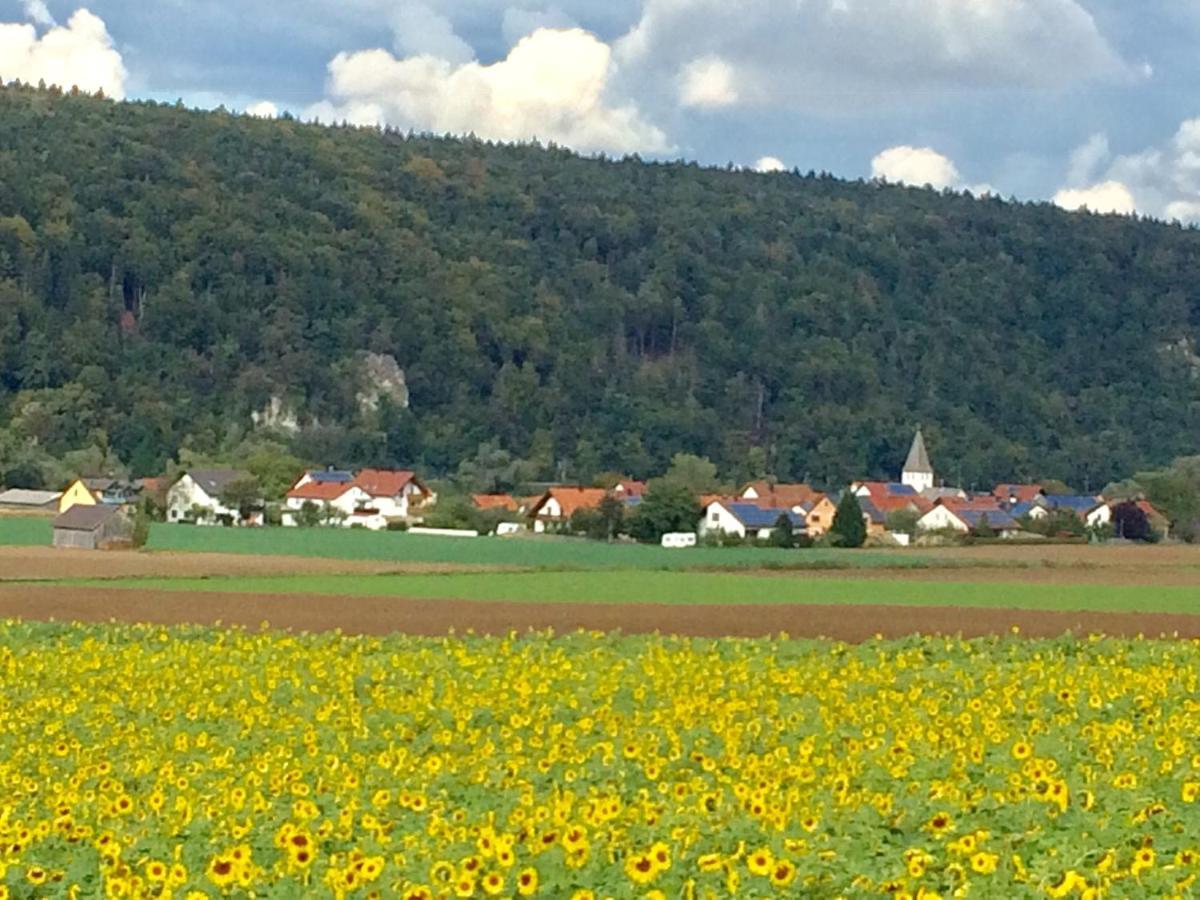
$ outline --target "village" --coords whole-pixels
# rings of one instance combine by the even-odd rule
[[[329,527],[436,534],[456,537],[582,535],[587,517],[616,509],[618,522],[635,514],[651,494],[653,482],[624,478],[602,486],[550,484],[527,496],[507,493],[473,494],[466,498],[478,521],[453,523],[449,528],[439,512],[438,494],[412,470],[315,468],[300,474],[282,498],[265,497],[252,473],[234,468],[193,468],[172,480],[149,478],[129,482],[110,478],[78,478],[59,492],[14,489],[0,492],[0,511],[55,514],[54,546],[90,549],[131,543],[137,511],[154,510],[155,518],[169,524],[200,526],[312,528]],[[1144,498],[1057,493],[1038,483],[1001,483],[988,492],[970,491],[939,482],[922,434],[918,429],[897,481],[856,480],[838,492],[825,492],[806,484],[756,480],[730,493],[696,493],[694,508],[700,511],[693,527],[677,522],[677,530],[652,536],[656,543],[681,548],[705,544],[775,543],[781,546],[803,546],[830,540],[840,504],[851,494],[863,519],[864,544],[900,547],[958,539],[1038,539],[1052,536],[1168,538],[1169,520]],[[624,536],[617,526],[604,536],[611,540]],[[1136,518],[1136,528],[1117,518]]]

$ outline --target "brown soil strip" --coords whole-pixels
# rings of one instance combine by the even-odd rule
[[[1141,567],[1106,565],[1093,568],[1064,566],[1002,568],[993,566],[977,567],[967,565],[944,568],[880,568],[789,570],[756,570],[743,573],[764,577],[784,578],[791,577],[815,577],[837,579],[965,583],[1007,583],[1026,584],[1194,587],[1200,592],[1200,567],[1177,566]]]
[[[105,552],[57,549],[48,547],[0,547],[0,582],[11,581],[161,577],[275,576],[316,574],[321,575],[486,571],[488,567],[453,564],[341,560],[337,559],[182,552]]]
[[[1015,627],[1029,637],[1054,637],[1067,633],[1200,638],[1200,616],[959,608],[919,608],[899,606],[676,606],[656,604],[541,604],[300,595],[261,595],[169,592],[100,588],[68,588],[46,585],[0,584],[0,618],[95,622],[107,621],[238,625],[255,628],[265,622],[279,629],[382,635],[395,632],[434,636],[471,630],[484,635],[551,628],[560,633],[579,629],[633,633],[659,633],[703,637],[753,637],[783,633],[796,637],[827,637],[856,642],[879,635],[896,638],[916,633],[979,636],[1009,633]]]

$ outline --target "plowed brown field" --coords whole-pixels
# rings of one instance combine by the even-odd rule
[[[220,624],[256,627],[265,622],[276,628],[304,631],[342,630],[347,633],[382,634],[397,632],[434,636],[467,631],[490,634],[552,628],[559,632],[579,629],[639,633],[658,632],[703,637],[752,637],[783,633],[798,637],[827,637],[851,641],[866,640],[877,634],[894,638],[918,633],[975,636],[1009,633],[1014,627],[1031,637],[1100,633],[1116,636],[1174,636],[1200,639],[1200,616],[956,608],[918,608],[898,606],[680,606],[653,604],[544,604],[396,599],[392,598],[166,592],[107,588],[82,588],[29,584],[0,584],[0,618],[101,622],[110,620],[164,624]]]

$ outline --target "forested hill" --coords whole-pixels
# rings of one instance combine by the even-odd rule
[[[313,462],[416,464],[433,473],[454,471],[489,442],[527,462],[530,476],[586,478],[608,468],[639,476],[661,470],[678,450],[710,456],[731,481],[759,470],[831,483],[856,475],[894,473],[919,422],[943,475],[966,483],[1037,475],[1099,486],[1108,478],[1195,451],[1200,433],[1200,232],[1160,224],[834,179],[580,158],[564,151],[272,121],[10,87],[0,91],[0,481],[31,481],[37,458],[97,445],[111,449],[138,474],[154,473],[182,447],[214,455],[252,437],[252,414],[272,406],[297,454]],[[398,388],[385,398],[361,397],[365,352],[394,357],[406,376],[410,407]]]

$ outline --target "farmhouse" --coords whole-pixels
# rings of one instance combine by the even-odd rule
[[[167,494],[167,521],[174,523],[191,523],[199,525],[233,524],[257,526],[263,523],[262,512],[253,512],[248,520],[243,522],[239,511],[226,506],[222,499],[223,492],[234,482],[253,478],[247,471],[232,469],[194,469],[184,475],[172,485]]]
[[[357,474],[352,484],[367,495],[370,507],[386,521],[411,521],[418,518],[424,508],[436,502],[436,495],[417,478],[414,472],[407,470],[364,469]]]
[[[532,506],[529,513],[534,523],[534,532],[539,533],[567,524],[575,513],[582,509],[597,509],[609,493],[603,489],[572,486],[558,486],[549,488]]]
[[[740,499],[768,509],[781,510],[787,509],[804,516],[806,534],[814,538],[822,535],[831,529],[837,506],[828,495],[802,483],[791,484],[756,481],[743,486]],[[704,506],[711,505],[711,501]]]
[[[790,509],[773,508],[762,506],[756,503],[736,500],[715,500],[706,506],[704,517],[697,530],[701,536],[723,535],[746,539],[768,540],[782,516],[787,516],[796,532],[804,532],[806,525],[806,513]]]
[[[980,501],[959,501],[945,500],[937,503],[917,521],[918,531],[933,531],[950,530],[965,534],[971,534],[990,529],[1003,538],[1015,537],[1021,530],[1019,523],[1007,512],[994,502]]]
[[[1098,527],[1109,524],[1112,520],[1112,509],[1101,497],[1086,495],[1045,495],[1045,502],[1049,509],[1056,511],[1070,511],[1083,520],[1087,527]]]
[[[55,492],[21,489],[11,489],[0,493],[0,510],[6,510],[20,512],[33,512],[42,513],[56,511],[61,494]]]
[[[356,485],[338,480],[302,480],[285,495],[281,523],[286,527],[294,527],[304,524],[353,524],[352,519],[370,509],[371,497]]]
[[[131,521],[119,507],[110,505],[77,505],[55,518],[53,525],[53,546],[60,548],[89,550],[106,549],[115,545],[127,543],[131,540],[133,529]]]

